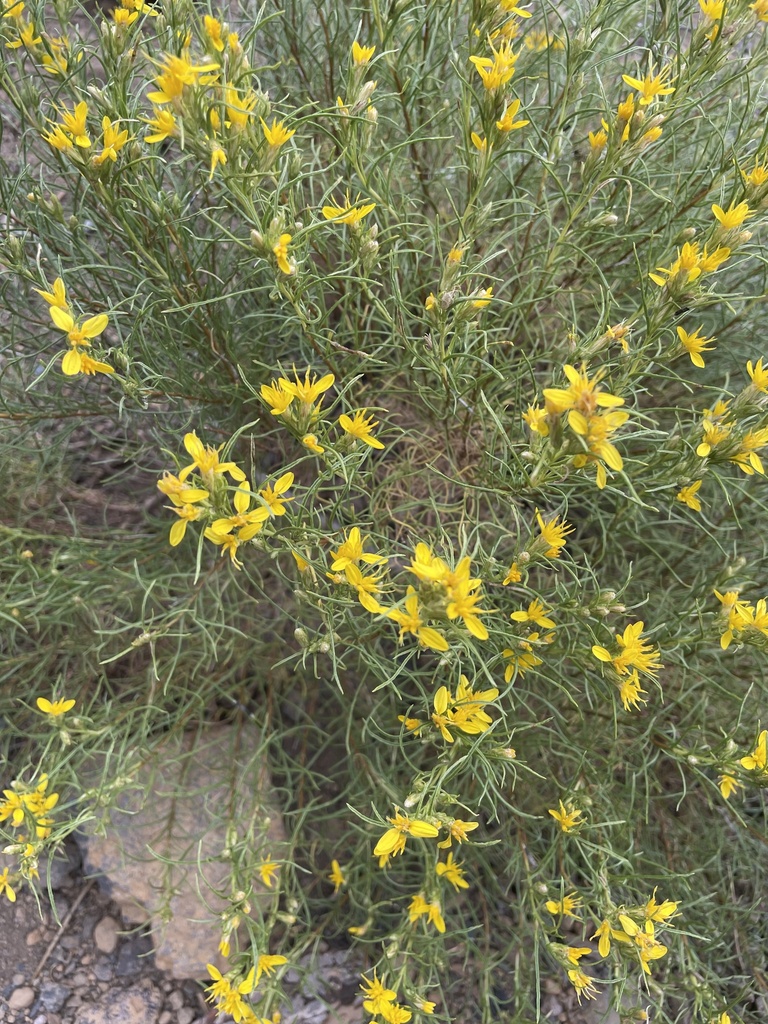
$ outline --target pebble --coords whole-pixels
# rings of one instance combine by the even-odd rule
[[[31,946],[35,945],[41,941],[43,937],[43,929],[37,928],[28,933],[26,937],[26,945]]]
[[[184,994],[178,990],[174,990],[170,995],[168,999],[168,1004],[171,1010],[178,1011],[184,1004]]]
[[[76,988],[83,988],[88,986],[88,977],[86,973],[82,971],[77,971],[70,980],[70,984]]]
[[[13,991],[8,1000],[8,1005],[11,1010],[20,1010],[28,1008],[33,1002],[35,998],[35,993],[34,989],[28,986],[17,988]],[[14,981],[20,975],[14,975]]]
[[[158,1020],[158,1024],[170,1024],[173,1019],[173,1014],[169,1011],[165,1010],[161,1014]]]
[[[18,986],[23,985],[25,979],[25,975],[21,973],[17,973],[12,976],[11,982],[13,986]]]
[[[50,1024],[50,1017],[44,1014],[40,1014],[33,1019],[33,1024]]]
[[[195,1017],[195,1011],[188,1007],[183,1007],[178,1012],[176,1019],[176,1024],[192,1024],[192,1022]]]
[[[97,947],[102,952],[108,954],[112,953],[115,949],[118,943],[118,936],[119,926],[117,921],[112,916],[104,916],[94,928],[93,937]]]
[[[96,979],[100,982],[107,982],[111,980],[113,975],[112,968],[109,963],[102,961],[96,963],[93,972]]]
[[[41,985],[39,1001],[42,1008],[46,1010],[54,1012],[60,1010],[72,993],[69,987],[51,982]]]

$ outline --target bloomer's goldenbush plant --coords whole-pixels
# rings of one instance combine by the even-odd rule
[[[552,985],[632,1021],[750,1022],[766,1019],[765,811],[768,624],[762,451],[768,446],[764,229],[768,205],[766,0],[700,0],[699,4],[436,2],[235,4],[223,11],[182,0],[123,0],[113,10],[9,0],[3,11],[3,508],[3,837],[14,864],[0,875],[4,899],[24,886],[45,890],[38,858],[115,796],[171,736],[215,720],[257,724],[290,838],[284,857],[258,845],[248,824],[234,819],[222,843],[233,873],[219,939],[231,971],[211,969],[210,1000],[238,1020],[269,1019],[282,1008],[280,973],[321,938],[353,942],[366,962],[364,1013],[386,1024],[423,1018],[534,1021]],[[246,914],[256,879],[272,887],[272,912]],[[84,767],[95,754],[107,759],[99,791],[86,788]]]

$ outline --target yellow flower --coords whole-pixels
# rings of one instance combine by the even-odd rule
[[[73,699],[58,699],[52,702],[45,698],[39,697],[36,701],[37,707],[44,713],[53,717],[57,717],[63,715],[74,707],[77,702]]]
[[[264,136],[269,146],[276,149],[282,146],[293,137],[296,131],[285,128],[283,121],[278,122],[276,118],[273,118],[271,126],[267,126],[263,118],[260,118]]]
[[[493,57],[470,56],[470,61],[475,67],[482,80],[484,88],[489,92],[495,92],[511,80],[515,72],[515,64],[519,56],[514,53],[509,42],[504,41],[497,50],[491,45]]]
[[[283,274],[288,275],[292,275],[295,271],[295,265],[288,257],[288,246],[292,239],[291,235],[287,233],[282,233],[277,242],[272,249],[274,255],[275,255],[278,267]]]
[[[269,517],[269,509],[258,503],[249,511],[252,498],[248,481],[242,481],[237,488],[233,497],[234,513],[230,516],[216,519],[210,526],[210,530],[217,536],[222,537],[235,531],[237,540],[244,543],[250,540],[260,532],[265,522]]]
[[[209,492],[203,489],[187,487],[178,477],[166,471],[156,485],[159,490],[172,500],[175,505],[180,506],[189,503],[193,504],[209,497]]]
[[[374,849],[374,856],[380,857],[384,855],[396,856],[404,850],[408,835],[423,838],[434,838],[438,836],[439,832],[437,827],[421,819],[412,819],[396,811],[394,818],[387,818],[391,826],[378,841]]]
[[[573,892],[556,901],[551,899],[545,903],[545,907],[548,912],[554,916],[568,916],[576,918],[579,916],[573,912],[580,907],[582,902],[581,898]]]
[[[448,830],[448,835],[446,839],[437,844],[440,849],[447,849],[451,847],[453,839],[460,844],[467,841],[469,832],[476,830],[479,826],[479,822],[470,822],[459,819],[454,819],[449,822],[444,822],[444,827]]]
[[[602,128],[596,132],[588,132],[588,139],[591,149],[594,154],[600,153],[604,149],[607,144],[608,138],[607,129]]]
[[[566,833],[572,831],[583,823],[583,812],[569,802],[566,806],[561,799],[559,802],[559,809],[548,809],[548,813],[558,822],[562,831]],[[586,952],[591,951],[587,948]]]
[[[375,46],[362,46],[356,40],[352,46],[352,57],[353,61],[356,66],[362,66],[368,64],[373,56],[375,51]]]
[[[545,553],[546,557],[553,558],[559,558],[561,550],[566,546],[566,537],[573,532],[573,527],[566,521],[559,522],[560,517],[556,516],[552,519],[545,522],[537,509],[536,516],[542,538],[548,547]]]
[[[214,490],[215,479],[226,473],[236,482],[241,483],[245,481],[245,473],[233,462],[221,462],[219,456],[222,446],[218,449],[204,446],[194,431],[185,434],[183,442],[186,451],[192,457],[193,462],[181,470],[177,478],[183,483],[195,468],[203,478],[206,488],[210,491]]]
[[[258,957],[254,982],[254,986],[258,984],[262,974],[266,974],[268,977],[272,975],[277,967],[288,963],[287,957],[280,955],[271,955],[265,954]]]
[[[508,104],[503,113],[500,119],[496,121],[496,126],[499,131],[506,133],[519,129],[530,124],[529,120],[515,120],[519,111],[520,103],[520,99],[515,99]]]
[[[655,897],[657,889],[654,889],[652,896],[647,902],[644,908],[645,917],[649,920],[663,923],[675,916],[679,905],[679,901],[664,900],[660,905],[656,901]]]
[[[171,111],[161,108],[153,108],[154,118],[150,119],[143,119],[148,126],[153,129],[153,132],[145,137],[145,141],[149,144],[153,144],[161,142],[167,138],[176,134],[177,125],[176,119]]]
[[[237,557],[237,552],[239,547],[240,541],[235,533],[223,534],[217,534],[210,528],[206,528],[204,532],[204,536],[215,545],[221,547],[221,556],[228,554],[235,569],[242,570],[242,564]]]
[[[71,113],[65,106],[60,112],[63,130],[71,136],[75,144],[83,148],[89,148],[92,141],[88,138],[86,125],[88,109],[85,101],[80,101]]]
[[[522,575],[519,570],[517,562],[513,562],[510,566],[502,582],[502,585],[506,586],[512,583],[516,583],[522,581]]]
[[[551,628],[555,626],[555,622],[547,616],[547,612],[549,611],[539,599],[535,599],[529,603],[527,610],[516,611],[509,616],[513,621],[522,622],[532,622],[543,628]]]
[[[321,211],[325,219],[351,226],[355,226],[375,209],[376,203],[367,202],[357,205],[359,198],[352,203],[347,191],[343,205],[336,204],[323,206]]]
[[[375,449],[384,449],[385,445],[372,435],[372,430],[380,424],[371,416],[366,418],[367,408],[355,412],[352,418],[343,413],[339,418],[339,424],[345,432],[355,439],[361,441]]]
[[[579,412],[585,417],[592,416],[600,408],[613,408],[624,405],[624,399],[600,390],[598,384],[602,376],[599,371],[590,381],[585,366],[578,370],[567,363],[564,367],[564,372],[569,382],[568,389],[554,388],[544,389],[543,394],[545,399],[547,414],[560,414],[570,409]]]
[[[713,204],[711,208],[714,215],[724,230],[730,230],[741,226],[741,224],[753,214],[746,202],[741,202],[735,206],[732,202],[726,212],[718,204]]]
[[[59,125],[53,125],[51,130],[47,134],[43,134],[43,139],[50,145],[61,152],[64,152],[74,148],[74,144]]]
[[[105,313],[86,319],[82,324],[78,324],[67,309],[56,305],[51,305],[49,310],[52,321],[62,331],[66,332],[70,345],[86,347],[90,345],[90,340],[99,336],[108,326],[109,318]]]
[[[750,771],[766,772],[768,765],[768,730],[763,730],[759,735],[756,745],[752,753],[740,759],[740,764],[745,770]]]
[[[690,334],[679,325],[676,330],[680,341],[683,346],[688,353],[693,364],[698,367],[703,368],[705,363],[701,355],[702,352],[711,351],[713,347],[710,343],[715,341],[714,337],[702,338],[699,332],[701,328],[697,329],[694,333]]]
[[[50,292],[45,291],[38,289],[34,290],[52,307],[57,307],[65,312],[69,310],[64,282],[59,276],[54,281]],[[752,366],[750,362],[748,369]]]
[[[378,978],[374,969],[373,981],[361,975],[364,984],[360,986],[364,996],[363,1007],[370,1014],[381,1014],[382,1007],[395,1001],[397,997],[396,991],[387,988]]]
[[[441,652],[447,651],[450,647],[446,638],[435,629],[425,625],[420,612],[418,595],[413,587],[409,585],[404,603],[404,611],[394,607],[388,611],[388,617],[400,625],[400,642],[402,643],[405,634],[410,633],[416,636],[422,646]]]
[[[737,788],[741,788],[742,784],[732,775],[725,773],[719,777],[718,784],[723,798],[727,800]]]
[[[702,483],[701,478],[684,487],[677,493],[676,500],[686,505],[692,510],[697,512],[701,511],[701,502],[697,495]]]
[[[262,882],[267,888],[271,888],[273,883],[274,879],[278,877],[279,871],[279,863],[268,860],[260,864],[257,869],[259,875]]]
[[[471,144],[482,154],[486,154],[488,147],[488,143],[487,139],[482,137],[476,132],[472,130],[470,137]]]
[[[644,106],[653,103],[657,97],[671,94],[676,90],[669,85],[671,68],[667,67],[661,71],[658,75],[654,75],[653,63],[650,63],[648,74],[642,79],[637,79],[627,75],[622,76],[624,83],[640,93],[640,105]]]
[[[88,375],[95,375],[96,373],[111,374],[115,372],[114,368],[103,362],[95,360],[77,348],[72,348],[62,357],[62,370],[65,375],[72,376],[81,373]]]
[[[258,493],[267,505],[268,515],[273,516],[283,516],[287,511],[285,503],[294,499],[291,497],[284,497],[285,492],[292,486],[294,479],[294,473],[288,472],[279,477],[274,486],[274,488],[268,484]]]
[[[291,392],[284,389],[280,380],[269,385],[263,384],[260,390],[261,396],[270,407],[272,415],[280,416],[285,413],[293,401],[294,396]]]
[[[567,971],[567,975],[576,992],[578,1001],[580,1003],[582,996],[591,999],[597,998],[597,990],[594,984],[594,979],[589,977],[580,968],[575,968]]]
[[[409,922],[414,923],[422,916],[426,916],[428,923],[433,924],[439,933],[443,934],[446,929],[439,902],[435,901],[427,902],[422,894],[417,894],[412,897],[408,912],[409,914]]]
[[[605,663],[611,663],[617,674],[621,676],[630,674],[630,669],[635,668],[642,672],[655,677],[661,667],[659,650],[651,645],[641,635],[644,628],[644,622],[640,621],[626,627],[623,634],[614,634],[618,648],[618,653],[613,655],[604,647],[596,645],[592,647],[592,653],[599,660]]]
[[[10,42],[6,43],[6,48],[15,49],[23,47],[26,49],[32,49],[43,41],[40,36],[36,34],[34,23],[24,21],[18,18],[18,24],[17,29],[19,34],[17,39]]]
[[[751,361],[747,361],[746,368],[751,381],[751,387],[761,393],[768,394],[768,367],[763,367],[762,357],[753,365]]]
[[[284,392],[296,398],[307,407],[313,405],[321,395],[333,385],[335,378],[333,374],[327,374],[318,380],[316,376],[310,379],[310,369],[307,368],[304,380],[300,380],[294,367],[294,382],[290,381],[284,378],[279,379],[278,384]]]
[[[302,444],[309,450],[316,454],[321,454],[325,451],[324,447],[320,445],[317,437],[318,436],[312,433],[308,433],[302,439]]]
[[[213,140],[211,147],[211,160],[209,177],[209,181],[213,179],[216,169],[219,165],[223,166],[227,164],[228,160],[227,154],[217,142]]]
[[[452,853],[449,853],[445,862],[438,862],[435,869],[438,876],[443,877],[452,885],[457,892],[461,889],[468,889],[469,885],[464,876],[464,872],[462,867],[454,861]]]
[[[328,879],[334,886],[334,895],[337,894],[342,885],[346,885],[346,879],[340,866],[338,861],[334,859],[331,863],[331,872],[328,877]]]
[[[199,84],[205,84],[211,79],[201,79],[201,75],[218,70],[218,64],[211,62],[200,65],[194,65],[190,63],[186,56],[178,56],[170,54],[165,54],[162,62],[155,62],[162,71],[155,79],[158,89],[147,94],[148,99],[154,104],[159,105],[172,102],[181,98],[185,88]]]
[[[8,879],[9,872],[9,868],[5,867],[1,873],[0,871],[0,896],[5,895],[10,902],[16,902],[16,893],[14,889],[11,885]]]
[[[416,1008],[421,1012],[429,1015],[433,1014],[436,1006],[435,1002],[418,998],[413,1000],[413,1001]]]
[[[169,542],[172,547],[178,546],[184,538],[188,523],[197,521],[202,517],[203,512],[190,503],[185,503],[181,505],[166,506],[179,517],[178,521],[171,526],[169,537]]]
[[[755,160],[755,167],[749,172],[741,171],[745,181],[756,188],[760,187],[768,182],[768,164],[759,164],[757,158]],[[768,21],[768,0],[760,0],[764,7],[766,17],[764,20]],[[754,4],[753,9],[757,6]]]
[[[618,685],[619,693],[624,710],[629,711],[632,707],[639,708],[640,703],[644,704],[647,703],[643,696],[647,691],[642,690],[637,671],[635,670],[620,681]]]
[[[250,994],[254,989],[255,967],[252,967],[245,979],[235,986],[212,964],[207,964],[207,970],[213,982],[207,989],[210,994],[206,997],[208,1001],[216,1003],[216,1010],[220,1013],[231,1015],[238,1024],[246,1019],[251,1010],[243,1000],[241,996]]]
[[[331,569],[337,572],[344,571],[349,565],[357,565],[359,561],[372,565],[387,561],[385,557],[377,554],[364,551],[364,546],[369,538],[363,537],[358,527],[353,527],[345,539],[336,551],[331,551],[332,562]]]
[[[725,4],[725,0],[699,0],[699,5],[704,16],[713,21],[719,21],[722,17]]]
[[[523,415],[522,418],[533,432],[545,437],[549,435],[550,429],[547,419],[548,415],[547,408],[530,405],[527,410]]]
[[[481,309],[486,307],[489,305],[493,295],[493,286],[482,289],[471,302],[472,309]]]
[[[93,157],[93,163],[98,167],[107,160],[116,161],[118,151],[128,142],[128,129],[118,131],[120,120],[112,122],[108,116],[104,116],[102,120],[103,141],[101,153]]]
[[[218,19],[206,14],[203,18],[205,32],[214,48],[219,52],[223,51],[226,46],[222,37],[223,29],[222,23]]]
[[[644,973],[650,975],[649,963],[664,956],[667,952],[667,948],[655,939],[654,925],[650,919],[646,921],[644,931],[626,914],[619,914],[619,920],[625,932],[633,941],[639,955],[641,967]]]

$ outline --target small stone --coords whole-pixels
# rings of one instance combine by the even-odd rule
[[[40,1014],[33,1019],[33,1024],[49,1024],[50,1018],[45,1014]]]
[[[168,1004],[171,1010],[178,1011],[183,1006],[185,1001],[183,993],[178,990],[174,990],[170,995],[168,999]]]
[[[26,945],[29,947],[35,945],[41,941],[43,937],[43,930],[40,928],[36,928],[27,934],[26,939]]]
[[[26,979],[24,974],[20,973],[15,973],[12,977],[11,982],[13,986],[19,986],[23,985]]]
[[[111,980],[113,976],[113,970],[109,963],[102,961],[98,961],[95,966],[93,972],[96,979],[101,982],[107,982]]]
[[[118,943],[119,924],[112,916],[104,916],[95,927],[93,933],[93,938],[98,949],[105,954],[109,954],[114,951]]]
[[[47,982],[42,985],[40,991],[39,1002],[40,1008],[55,1012],[61,1009],[72,993],[69,987],[52,982]]]
[[[86,973],[82,971],[77,971],[70,980],[71,985],[76,988],[85,988],[88,984],[88,977]]]
[[[158,1024],[170,1024],[173,1019],[173,1015],[170,1011],[166,1010],[159,1016]]]
[[[25,1009],[32,1005],[35,998],[35,990],[27,985],[14,990],[11,994],[8,1000],[8,1005],[11,1010],[20,1010]],[[14,980],[20,975],[14,975]]]
[[[176,1024],[191,1024],[195,1016],[195,1011],[188,1007],[183,1007],[178,1012],[176,1019]]]
[[[68,950],[72,950],[76,948],[80,945],[80,940],[77,936],[71,935],[65,935],[61,940],[62,947]]]
[[[89,954],[81,958],[80,962],[82,966],[86,966],[90,965],[93,961],[93,957]]]

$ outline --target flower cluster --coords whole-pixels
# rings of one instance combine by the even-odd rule
[[[639,621],[626,627],[622,634],[615,634],[615,647],[613,652],[600,645],[594,645],[591,650],[594,657],[609,667],[612,676],[619,690],[619,695],[625,710],[629,710],[631,706],[638,707],[640,703],[646,703],[640,684],[639,672],[655,680],[661,667],[659,649],[643,638],[644,623]]]
[[[271,519],[285,515],[290,498],[286,493],[293,483],[294,473],[283,473],[273,485],[267,481],[258,492],[253,492],[243,470],[231,461],[222,462],[220,456],[223,445],[217,449],[204,445],[193,431],[184,436],[184,447],[193,460],[176,475],[166,471],[156,486],[173,502],[167,508],[179,517],[170,529],[170,546],[178,546],[184,539],[189,522],[206,522],[203,536],[229,556],[235,568],[243,568],[238,556],[239,548],[253,539]],[[227,481],[227,477],[237,485],[234,489]]]
[[[54,821],[51,813],[59,801],[59,793],[48,792],[49,778],[44,772],[36,783],[26,783],[20,780],[14,780],[9,789],[3,790],[3,799],[0,803],[0,822],[8,821],[11,827],[15,830],[14,843],[4,849],[4,853],[19,856],[19,876],[27,880],[38,879],[38,858],[44,842],[51,834]],[[4,891],[9,900],[15,901],[15,891],[8,879],[10,869],[6,867],[0,877],[0,894]]]
[[[766,599],[759,599],[755,605],[739,599],[739,591],[727,591],[723,593],[715,590],[715,595],[721,603],[721,616],[724,620],[725,628],[720,635],[720,645],[723,650],[728,649],[732,643],[750,643],[765,647],[768,636],[768,604]]]
[[[212,982],[208,987],[207,1000],[215,1005],[216,1013],[229,1014],[237,1024],[270,1024],[256,1016],[252,1008],[243,997],[252,995],[263,974],[269,976],[279,967],[288,963],[287,958],[281,955],[264,954],[257,957],[256,962],[245,977],[240,979],[230,974],[224,976],[212,963],[206,966]]]
[[[283,377],[261,386],[260,394],[273,416],[278,417],[288,427],[307,449],[321,455],[325,449],[318,436],[321,419],[323,395],[334,385],[334,374],[327,374],[319,378],[311,375],[310,367],[306,369],[303,380],[294,368],[294,380]],[[336,442],[336,449],[343,452],[345,445],[354,447],[358,441],[373,449],[381,450],[386,446],[372,433],[379,424],[372,416],[367,416],[368,409],[359,409],[351,415],[341,413],[337,422],[343,433],[341,442]],[[328,445],[329,439],[325,435],[322,440]]]
[[[398,607],[388,610],[388,616],[400,626],[400,639],[409,634],[415,635],[422,646],[438,651],[449,650],[449,643],[443,632],[427,623],[461,621],[470,634],[480,641],[488,640],[488,631],[479,616],[485,613],[477,604],[482,598],[478,591],[482,580],[471,577],[471,559],[467,556],[463,557],[454,570],[442,559],[434,554],[429,546],[421,542],[416,545],[414,556],[408,569],[419,581],[418,589],[409,585],[402,609]]]
[[[91,341],[99,337],[108,326],[109,318],[104,313],[81,320],[74,315],[67,298],[65,285],[61,278],[56,278],[50,291],[37,289],[39,295],[48,303],[50,316],[55,326],[65,333],[70,347],[64,354],[62,360],[62,372],[68,376],[74,376],[80,373],[91,376],[97,373],[111,374],[115,372],[113,367],[101,361],[92,358],[87,351],[91,345]]]

